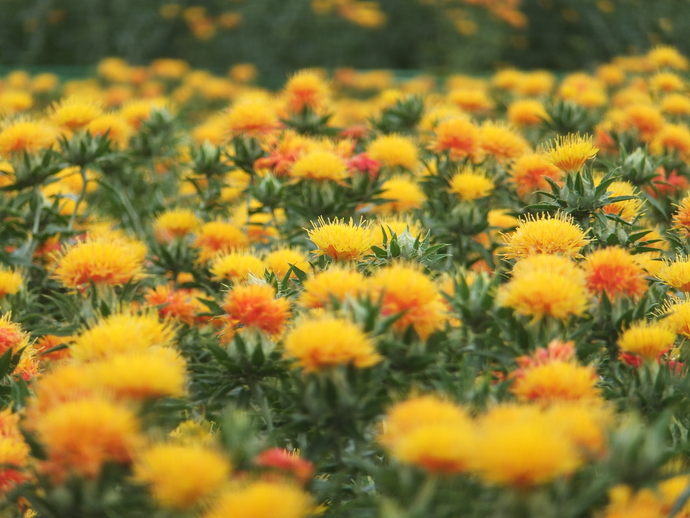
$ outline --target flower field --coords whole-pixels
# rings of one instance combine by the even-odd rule
[[[304,70],[288,77],[279,92],[254,86],[255,69],[249,64],[234,66],[226,78],[190,68],[187,62],[163,58],[141,68],[112,57],[101,61],[93,78],[65,82],[50,74],[10,73],[0,81],[0,465],[1,517],[82,518],[298,518],[321,515],[364,518],[539,517],[690,517],[690,258],[690,81],[688,60],[674,48],[661,46],[641,56],[619,58],[592,71],[565,75],[504,69],[487,78],[419,76],[401,81],[388,71]]]

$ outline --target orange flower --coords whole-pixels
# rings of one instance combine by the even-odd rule
[[[18,154],[23,152],[34,153],[44,149],[50,148],[56,141],[57,134],[55,130],[44,123],[31,121],[27,119],[20,119],[2,126],[0,133],[0,156],[9,157],[14,154]]]
[[[197,299],[200,297],[204,298],[204,293],[198,290],[182,289],[175,290],[171,285],[161,285],[150,288],[144,296],[147,306],[163,306],[158,309],[159,316],[164,319],[170,317],[190,325],[205,321],[206,317],[197,317],[198,314],[207,311],[206,306]]]
[[[494,157],[499,162],[506,162],[517,158],[530,150],[528,142],[521,136],[506,126],[495,122],[487,122],[482,125],[481,130],[481,148],[486,154]]]
[[[230,318],[246,327],[258,329],[270,335],[277,335],[282,332],[290,315],[290,305],[286,298],[275,298],[274,288],[266,284],[251,284],[249,285],[235,286],[226,296],[224,307]]]
[[[516,185],[518,194],[523,197],[533,193],[538,190],[543,190],[550,191],[550,186],[545,177],[557,181],[561,178],[562,174],[560,169],[545,159],[543,155],[536,153],[529,153],[518,158],[510,167],[509,172],[512,182]]]
[[[438,153],[448,151],[451,158],[455,160],[459,160],[466,157],[474,158],[480,153],[480,130],[469,119],[461,117],[455,117],[441,121],[436,127],[435,132],[435,140],[430,148],[433,152]]]
[[[199,250],[199,256],[198,261],[201,263],[206,263],[220,252],[226,253],[245,248],[249,245],[249,240],[246,234],[238,227],[228,222],[220,221],[213,221],[205,224],[200,228],[196,239],[191,245]]]
[[[586,257],[582,264],[585,274],[588,289],[593,293],[600,294],[605,292],[611,299],[622,296],[638,297],[646,290],[647,284],[644,271],[634,257],[624,249],[617,247],[609,247],[592,252]]]
[[[442,328],[446,320],[447,315],[445,302],[438,289],[430,279],[416,267],[397,264],[379,270],[371,279],[371,294],[373,300],[381,300],[381,315],[388,316],[403,313],[395,323],[393,328],[402,333],[411,325],[422,339],[426,339],[430,334]]]
[[[306,107],[318,112],[327,102],[330,95],[329,86],[320,76],[316,71],[310,70],[303,70],[298,72],[289,79],[285,86],[289,107],[293,113],[299,113]]]

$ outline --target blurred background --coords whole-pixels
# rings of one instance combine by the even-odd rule
[[[540,68],[567,70],[584,68],[617,55],[642,52],[657,44],[671,44],[690,55],[690,0],[241,0],[194,0],[179,2],[148,0],[0,0],[0,68],[26,67],[92,66],[106,56],[120,56],[132,64],[146,64],[159,57],[184,58],[194,67],[222,73],[236,63],[253,63],[264,77],[281,77],[296,69],[315,66],[329,68],[343,67],[425,71],[441,74],[459,71],[476,73],[489,72],[504,63],[527,69]]]

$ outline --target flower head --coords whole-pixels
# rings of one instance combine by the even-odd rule
[[[449,191],[457,195],[460,200],[472,202],[472,201],[489,196],[495,188],[495,184],[491,179],[487,177],[486,173],[480,170],[467,167],[451,178]]]
[[[117,397],[138,400],[167,397],[184,397],[186,385],[186,362],[177,352],[170,348],[157,346],[153,346],[143,350],[134,350],[108,356],[103,359],[88,364],[87,370],[94,376],[94,385],[103,388]]]
[[[571,361],[554,361],[520,370],[509,390],[520,400],[525,401],[536,400],[542,402],[569,401],[596,399],[600,392],[596,389],[597,375],[595,369],[579,365]]]
[[[607,247],[593,252],[586,256],[582,264],[586,279],[588,289],[593,293],[598,294],[605,293],[612,299],[623,296],[632,297],[640,297],[647,287],[644,270],[631,254],[621,247]]]
[[[198,313],[203,313],[207,311],[207,307],[197,299],[205,297],[203,292],[193,289],[175,289],[170,285],[160,285],[151,288],[145,293],[144,298],[147,305],[155,307],[159,305],[158,312],[159,316],[164,319],[171,318],[190,325],[205,320],[205,317],[198,317]]]
[[[164,508],[183,509],[193,507],[218,490],[227,479],[231,470],[230,462],[217,451],[204,447],[171,443],[160,443],[143,450],[135,459],[133,471],[135,481],[148,486],[156,502]]]
[[[238,227],[228,222],[218,220],[209,222],[201,226],[192,245],[199,250],[199,263],[205,263],[217,256],[219,252],[227,253],[245,248],[249,245],[249,240],[246,234]]]
[[[433,152],[437,153],[448,152],[451,158],[455,160],[459,160],[467,157],[474,158],[480,153],[480,130],[473,122],[466,118],[462,117],[452,117],[439,122],[435,129],[434,140],[430,148]]]
[[[107,133],[107,138],[112,142],[114,148],[126,148],[132,133],[132,130],[127,121],[122,116],[115,114],[102,114],[90,120],[84,129],[94,136],[105,136]]]
[[[548,115],[544,106],[540,101],[532,99],[521,99],[515,101],[508,106],[507,112],[508,120],[517,127],[540,125],[543,121],[548,119]]]
[[[450,428],[465,425],[471,421],[468,412],[462,407],[448,400],[435,395],[426,395],[411,398],[396,404],[388,410],[382,424],[382,431],[378,441],[388,449],[392,449],[398,443],[411,433],[425,426],[444,426]]]
[[[117,286],[143,277],[143,262],[147,251],[145,245],[140,242],[109,235],[105,235],[97,238],[89,238],[66,249],[57,261],[58,265],[53,275],[64,285],[71,288],[78,288],[91,282],[97,285]]]
[[[298,72],[289,79],[285,86],[285,90],[289,107],[293,113],[299,113],[306,107],[318,112],[327,105],[330,95],[330,91],[329,86],[315,70],[303,70]]]
[[[75,131],[82,128],[102,114],[102,107],[100,102],[75,96],[71,96],[53,104],[50,111],[49,116],[50,121],[57,126],[71,131]]]
[[[676,338],[676,334],[663,324],[659,322],[636,322],[619,337],[618,341],[618,345],[623,352],[640,356],[645,360],[656,360],[658,356],[669,349],[674,343]]]
[[[690,257],[685,256],[664,264],[657,274],[656,277],[666,284],[685,293],[690,292]]]
[[[394,329],[401,333],[407,330],[411,326],[422,339],[426,339],[430,334],[442,328],[446,320],[447,312],[445,301],[433,281],[416,267],[400,264],[395,264],[387,268],[381,269],[371,278],[369,290],[373,300],[381,300],[381,315],[388,316],[403,314],[393,325]]]
[[[228,292],[223,306],[231,320],[237,322],[245,327],[258,329],[272,335],[277,335],[282,332],[290,315],[290,304],[286,298],[275,298],[275,291],[272,286],[265,284],[252,284],[236,286]]]
[[[194,212],[188,209],[179,208],[165,211],[157,217],[154,223],[154,231],[158,240],[162,242],[169,242],[175,238],[182,238],[194,232],[201,226],[201,222]]]
[[[15,294],[20,290],[23,281],[21,272],[17,270],[7,268],[3,266],[0,266],[0,300],[6,296]]]
[[[139,423],[135,415],[128,407],[97,397],[89,397],[73,401],[69,401],[56,405],[42,413],[37,415],[33,424],[41,444],[45,447],[50,461],[60,469],[74,472],[92,478],[97,476],[105,462],[128,463],[139,438]]]
[[[376,205],[376,212],[408,212],[415,209],[421,209],[422,203],[426,200],[426,196],[420,186],[414,181],[404,177],[396,176],[385,181],[381,186],[382,192],[378,197],[391,200],[391,201]]]
[[[344,159],[336,153],[323,149],[316,149],[306,153],[296,160],[292,166],[290,174],[293,178],[300,179],[309,179],[317,181],[331,180],[337,182],[341,182],[350,177],[347,165]]]
[[[481,420],[473,453],[472,465],[481,479],[489,483],[512,486],[519,488],[528,488],[549,482],[558,477],[570,475],[578,468],[582,461],[567,434],[563,433],[553,417],[528,407],[497,407],[489,411],[485,417]]]
[[[43,149],[48,149],[56,142],[57,133],[53,128],[42,122],[35,122],[28,119],[19,119],[5,124],[0,127],[0,156],[8,158],[16,154],[25,153],[35,153]]]
[[[382,360],[373,343],[358,326],[349,320],[329,315],[318,318],[306,319],[298,323],[286,336],[284,344],[285,352],[288,357],[296,360],[296,366],[300,367],[307,371],[317,371],[340,365],[346,365],[351,364],[358,368],[368,368]]]
[[[378,161],[384,166],[391,168],[398,167],[412,171],[418,166],[418,151],[414,142],[409,138],[399,135],[392,134],[378,137],[368,145],[367,152],[372,159]]]
[[[258,257],[250,253],[233,252],[231,253],[217,256],[213,261],[211,265],[210,270],[216,280],[220,280],[227,279],[235,282],[248,280],[250,275],[258,277],[262,275],[265,269],[263,261]]]
[[[569,134],[566,136],[555,139],[545,151],[544,154],[546,160],[566,173],[574,173],[580,171],[588,160],[594,158],[599,150],[592,144],[593,140],[591,136],[584,137],[578,134]]]
[[[505,125],[493,122],[486,122],[481,127],[481,148],[487,155],[492,156],[501,163],[513,160],[517,158],[530,150],[529,143],[520,135]]]
[[[222,493],[209,512],[203,515],[203,518],[226,518],[232,516],[241,516],[249,518],[305,518],[313,513],[313,504],[310,496],[294,484],[278,480],[263,480],[228,489]]]
[[[543,214],[537,217],[529,217],[521,222],[515,231],[505,236],[505,248],[503,253],[505,257],[518,259],[538,254],[559,254],[571,257],[578,257],[581,249],[590,242],[585,233],[574,221],[571,216],[560,213],[553,216]]]
[[[267,268],[275,274],[277,278],[281,279],[285,276],[292,265],[306,273],[310,271],[310,265],[307,257],[301,250],[290,248],[279,248],[268,253],[264,258],[264,262]]]
[[[512,182],[516,185],[518,194],[523,197],[533,193],[538,190],[548,190],[550,186],[545,177],[555,181],[560,180],[562,173],[560,169],[548,161],[542,154],[536,153],[528,153],[515,160],[510,166],[509,173]]]
[[[146,313],[139,315],[124,313],[109,316],[79,335],[71,347],[72,356],[80,360],[90,360],[133,351],[141,351],[153,346],[164,346],[171,343],[175,335],[175,330],[170,322],[160,322],[157,313]]]
[[[228,129],[230,136],[241,135],[260,135],[274,131],[279,128],[280,123],[274,109],[266,101],[253,99],[247,99],[236,103],[228,112],[224,120],[224,124]]]
[[[355,224],[353,218],[347,224],[344,219],[340,221],[336,219],[332,222],[329,218],[328,223],[320,216],[317,224],[312,223],[314,228],[307,230],[309,239],[319,248],[314,253],[318,255],[327,255],[337,261],[344,261],[361,259],[377,242],[376,233],[372,227],[363,223]]]
[[[309,309],[329,307],[334,299],[342,303],[346,297],[356,297],[365,292],[365,277],[355,269],[335,265],[323,272],[317,274],[304,281],[303,286],[303,290],[298,300],[299,305]]]

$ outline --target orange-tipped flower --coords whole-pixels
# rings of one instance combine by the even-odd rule
[[[234,287],[225,298],[224,308],[232,320],[248,328],[254,328],[265,332],[270,335],[279,335],[283,330],[290,315],[290,304],[286,298],[275,298],[275,292],[272,286],[265,284],[251,284]]]
[[[106,235],[102,237],[89,239],[69,247],[58,259],[58,266],[54,273],[55,278],[59,280],[65,287],[76,288],[81,287],[91,282],[97,285],[116,286],[141,278],[143,274],[143,262],[146,255],[146,248],[143,243]]]
[[[632,297],[640,297],[647,287],[644,270],[631,254],[621,247],[609,247],[597,250],[586,256],[582,264],[585,274],[588,289],[593,293],[597,294],[606,293],[612,299],[623,296]]]
[[[373,227],[363,223],[355,224],[353,218],[347,223],[343,220],[325,221],[323,217],[319,217],[317,224],[312,223],[314,228],[307,230],[309,239],[319,248],[314,253],[318,255],[327,255],[337,261],[347,261],[361,259],[377,242],[377,237]]]

